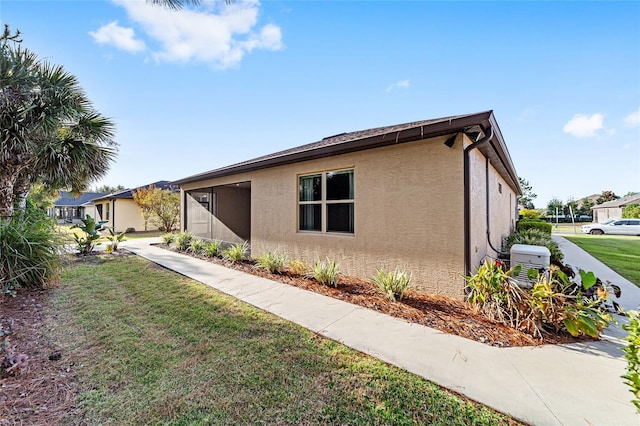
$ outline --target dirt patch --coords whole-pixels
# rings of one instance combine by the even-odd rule
[[[76,381],[72,370],[73,364],[67,359],[66,354],[57,347],[50,337],[51,322],[47,317],[47,307],[50,302],[51,290],[21,290],[16,297],[0,296],[0,318],[3,329],[8,333],[9,347],[15,347],[15,352],[26,354],[28,358],[26,368],[12,371],[9,375],[0,376],[0,425],[56,425],[61,423],[65,415],[74,411]]]

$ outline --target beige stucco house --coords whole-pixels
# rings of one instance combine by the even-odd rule
[[[623,211],[626,206],[632,204],[640,204],[640,194],[637,194],[616,200],[614,200],[597,205],[592,208],[593,214],[593,223],[601,223],[611,219],[617,219],[622,218]]]
[[[435,293],[458,297],[464,294],[465,282],[462,276],[475,270],[485,255],[496,256],[502,239],[514,229],[517,216],[517,198],[521,193],[516,172],[492,110],[480,113],[448,117],[340,134],[306,145],[181,179],[171,183],[180,185],[182,202],[182,227],[201,237],[232,242],[250,241],[253,257],[277,250],[290,258],[310,262],[327,257],[337,261],[342,273],[369,279],[378,269],[391,270],[401,266],[413,274],[413,286]]]
[[[151,185],[157,188],[164,189],[169,189],[177,192],[178,188],[165,180],[156,182],[136,188],[127,189],[106,195],[92,200],[95,207],[96,214],[95,219],[98,221],[104,221],[106,226],[111,227],[116,232],[123,232],[129,229],[135,229],[135,231],[145,231],[145,222],[140,208],[135,202],[133,198],[133,192],[141,188],[147,188]],[[159,229],[150,220],[147,224],[147,231],[151,231]]]

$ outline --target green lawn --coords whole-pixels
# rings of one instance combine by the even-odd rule
[[[635,284],[640,287],[640,252],[640,237],[632,236],[595,235],[585,234],[563,234],[563,236],[580,247]]]
[[[465,425],[514,424],[513,420],[487,408],[465,400],[419,377],[314,334],[300,327],[134,256],[92,256],[75,264],[65,272],[62,285],[56,291],[52,310],[54,338],[76,365],[81,411],[67,422],[87,424],[163,424],[186,425],[217,424],[420,424]]]

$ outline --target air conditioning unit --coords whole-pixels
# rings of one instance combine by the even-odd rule
[[[528,270],[535,269],[540,273],[548,273],[550,266],[550,252],[547,247],[541,246],[518,244],[514,244],[510,250],[510,267],[515,268],[521,265],[521,269],[518,275],[514,277],[519,286],[524,287],[532,287],[533,283],[528,277]]]

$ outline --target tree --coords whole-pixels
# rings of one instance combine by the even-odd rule
[[[184,6],[191,5],[195,6],[200,4],[200,0],[147,0],[148,4],[157,5],[165,7],[176,10],[182,9]],[[229,0],[225,1],[229,4]]]
[[[625,218],[640,218],[640,204],[633,203],[626,206],[625,207],[622,213],[622,217]]]
[[[180,194],[173,192],[170,190],[157,190],[153,210],[155,217],[153,221],[161,231],[170,232],[177,228],[179,224],[180,210]]]
[[[126,188],[122,185],[118,184],[120,185],[114,186],[104,185],[96,187],[92,192],[103,193],[109,193],[109,194],[125,190]]]
[[[620,197],[616,195],[613,191],[610,191],[606,190],[608,191],[603,191],[600,196],[596,199],[596,204],[602,204],[606,202],[616,200],[620,198]]]
[[[12,35],[7,25],[0,37],[0,218],[11,220],[15,206],[23,204],[32,184],[44,181],[49,189],[69,188],[73,191],[81,192],[89,182],[104,175],[115,157],[114,128],[112,121],[104,117],[95,109],[76,79],[63,68],[38,59],[34,53],[21,47],[18,31]]]
[[[519,197],[518,202],[522,206],[527,209],[534,209],[533,199],[537,198],[537,194],[533,193],[532,188],[528,181],[520,177],[518,177],[520,185],[524,193]]]
[[[623,197],[624,198],[625,198],[636,195],[640,194],[640,193],[632,191],[627,192]]]
[[[547,206],[547,215],[550,216],[555,216],[556,214],[560,214],[563,212],[563,208],[564,204],[561,200],[555,197],[549,201],[549,202]]]
[[[579,215],[583,215],[592,216],[592,208],[594,204],[592,200],[588,198],[584,198],[581,203],[578,209],[578,213]]]
[[[578,206],[578,202],[572,198],[569,198],[569,199],[563,208],[563,213],[567,216],[571,216],[571,214],[575,215],[577,214]]]
[[[154,216],[153,208],[154,196],[156,188],[152,184],[147,188],[140,188],[132,192],[133,199],[140,208],[141,212],[144,222],[144,230],[147,231],[148,229],[148,222]]]
[[[162,231],[170,232],[176,228],[179,222],[180,210],[180,199],[179,194],[167,189],[164,190],[151,185],[147,188],[140,188],[133,192],[134,201],[140,206],[142,215],[145,221],[145,230],[147,230],[147,221],[150,220]]]

